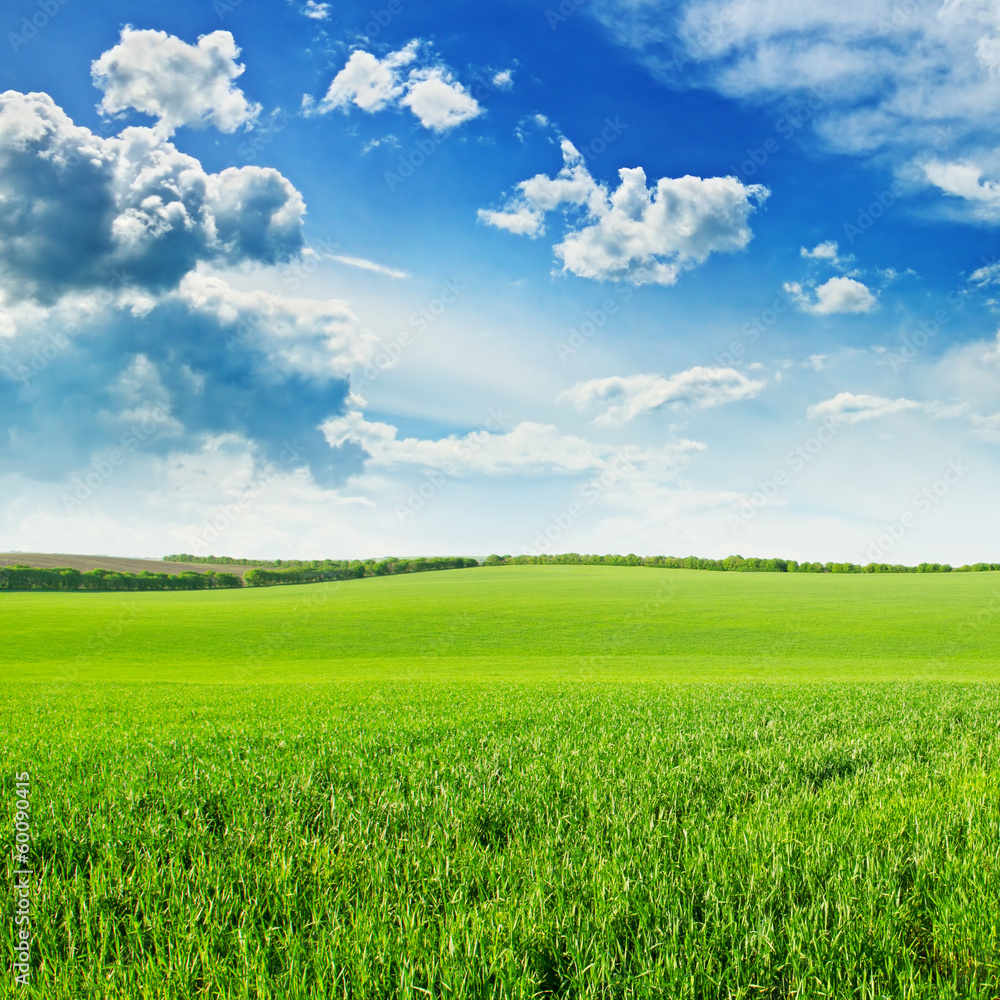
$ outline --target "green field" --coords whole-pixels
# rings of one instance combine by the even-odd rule
[[[39,998],[570,997],[785,998],[1000,998],[1000,574],[784,575],[568,566],[476,569],[262,590],[170,593],[8,593],[0,601],[4,639],[0,703],[4,836],[13,839],[14,774],[31,775],[33,975],[25,989],[4,973],[0,995]],[[0,944],[12,955],[13,922],[4,919]]]
[[[395,576],[328,584],[210,592],[100,593],[8,593],[0,603],[5,640],[5,666],[23,680],[179,680],[204,682],[429,678],[612,678],[844,680],[926,678],[999,680],[1000,573],[870,575],[739,573],[580,566],[517,566]]]

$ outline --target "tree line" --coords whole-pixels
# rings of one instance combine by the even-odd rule
[[[244,565],[254,565],[242,579],[234,573],[182,571],[178,574],[120,572],[103,569],[84,571],[68,568],[45,569],[19,565],[0,567],[0,590],[89,591],[139,591],[229,589],[245,586],[267,586],[335,581],[409,573],[501,565],[605,565],[738,572],[831,573],[934,573],[1000,571],[1000,563],[981,562],[959,566],[925,562],[914,566],[880,563],[869,564],[804,562],[774,558],[730,556],[720,560],[690,557],[619,555],[585,555],[571,553],[559,555],[490,555],[481,563],[474,558],[440,557],[405,559],[391,557],[380,560],[275,560],[270,562],[213,557],[171,556],[168,561]]]
[[[70,568],[41,568],[16,565],[0,568],[0,590],[89,591],[130,591],[195,590],[229,588],[239,588],[242,584],[237,574],[185,571],[177,575],[144,571],[138,574],[99,569],[84,572]]]
[[[946,564],[924,562],[915,566],[881,563],[860,564],[828,562],[800,562],[776,558],[745,558],[737,554],[720,560],[693,557],[618,555],[585,555],[569,553],[558,555],[489,555],[482,564],[486,566],[511,565],[595,565],[640,566],[675,569],[695,569],[728,572],[850,573],[919,573],[993,571],[1000,570],[1000,564],[983,562],[956,567]]]
[[[253,568],[246,573],[244,579],[248,586],[263,586],[279,584],[302,583],[355,579],[366,577],[476,567],[480,565],[476,559],[457,557],[398,559],[393,557],[382,560],[326,561],[286,563],[281,568],[271,569]]]
[[[456,557],[401,559],[393,557],[381,560],[349,560],[277,561],[263,564],[275,569],[253,568],[246,573],[242,581],[236,573],[183,571],[178,574],[143,572],[138,574],[100,569],[85,572],[69,568],[44,569],[20,565],[0,567],[0,590],[89,591],[128,591],[195,590],[262,586],[356,579],[365,577],[474,567],[480,565],[476,559]],[[201,558],[191,557],[190,562],[202,562]],[[238,564],[238,560],[229,560],[229,564]],[[176,557],[170,561],[187,561]]]

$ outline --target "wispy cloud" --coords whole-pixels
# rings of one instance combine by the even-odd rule
[[[853,424],[879,418],[900,412],[918,410],[923,408],[921,403],[905,398],[892,399],[875,395],[857,394],[844,391],[834,397],[809,407],[807,414],[808,419],[829,419],[835,422]]]
[[[684,403],[702,408],[707,408],[754,397],[765,387],[765,382],[750,379],[731,368],[708,368],[698,366],[668,377],[655,374],[637,374],[625,377],[615,376],[581,382],[560,394],[559,398],[582,410],[597,402],[611,401],[611,405],[592,422],[599,426],[621,425],[639,416],[670,404]]]
[[[387,266],[359,257],[331,254],[326,254],[324,258],[353,267],[385,275],[395,279],[405,279],[411,276],[409,272]]]

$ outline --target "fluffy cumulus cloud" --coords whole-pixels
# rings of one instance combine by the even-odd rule
[[[251,347],[266,356],[275,372],[323,378],[344,378],[370,361],[379,342],[377,337],[363,327],[359,319],[344,301],[333,299],[327,300],[283,297],[259,290],[245,291],[234,289],[223,279],[194,273],[184,277],[176,296],[195,314],[211,318],[218,326],[229,350]]]
[[[297,190],[275,169],[247,166],[208,174],[198,160],[181,152],[150,128],[127,128],[116,138],[103,138],[76,124],[46,94],[0,93],[0,283],[9,298],[51,302],[67,292],[104,287],[114,282],[152,290],[171,288],[201,261],[277,263],[298,254],[302,246],[303,201]]]
[[[797,124],[812,122],[823,140],[833,148],[854,153],[888,154],[917,181],[923,164],[943,160],[929,180],[960,198],[971,198],[973,212],[985,212],[982,201],[994,199],[987,185],[979,185],[972,175],[989,168],[1000,177],[994,125],[1000,110],[1000,7],[995,3],[958,0],[900,3],[895,0],[848,0],[837,5],[814,0],[599,0],[589,8],[623,44],[633,47],[655,75],[676,85],[710,87],[736,99],[781,103],[791,133]]]
[[[404,47],[381,58],[361,49],[352,53],[346,64],[333,79],[326,94],[315,108],[321,113],[353,105],[371,114],[390,107],[407,107],[424,127],[437,132],[445,132],[480,115],[483,109],[446,66],[426,55],[419,40],[413,40]],[[307,107],[312,105],[308,96],[305,100]]]
[[[807,412],[808,419],[829,420],[838,423],[854,424],[883,417],[895,413],[922,409],[922,404],[905,398],[892,399],[875,395],[841,392],[832,398],[811,406]]]
[[[784,290],[793,300],[801,311],[816,315],[850,314],[869,313],[877,308],[878,300],[864,283],[850,277],[836,276],[815,288],[804,289],[801,284],[794,282],[784,284]]]
[[[307,0],[301,10],[303,15],[313,20],[327,20],[330,15],[330,5],[316,0]]]
[[[583,410],[597,403],[608,403],[607,409],[593,421],[597,425],[621,425],[637,417],[670,404],[686,404],[707,408],[754,397],[765,387],[762,381],[752,380],[731,368],[710,368],[698,366],[668,377],[655,374],[637,374],[625,377],[617,376],[580,382],[562,393],[559,398]]]
[[[353,443],[363,449],[370,465],[387,470],[410,466],[440,470],[451,476],[482,475],[522,475],[551,474],[574,475],[622,467],[663,475],[677,469],[687,453],[704,449],[703,443],[677,439],[655,449],[643,449],[633,445],[617,447],[562,433],[553,425],[523,421],[507,432],[474,431],[462,436],[453,435],[442,439],[399,438],[397,428],[387,423],[368,421],[360,411],[350,411],[345,416],[329,421],[323,426],[327,439],[335,448]]]
[[[412,71],[407,81],[407,90],[400,103],[411,110],[424,127],[440,132],[446,131],[478,116],[481,111],[480,105],[462,86],[453,79],[449,71],[440,67]]]
[[[97,461],[106,467],[110,449],[134,446],[149,460],[197,454],[208,448],[231,448],[288,472],[306,468],[321,487],[335,486],[359,468],[363,454],[357,445],[330,446],[319,425],[344,411],[349,394],[349,374],[369,358],[375,341],[346,304],[338,300],[294,299],[238,289],[206,270],[237,265],[275,265],[301,253],[304,204],[296,188],[276,170],[253,166],[208,173],[198,160],[179,151],[160,130],[133,126],[108,139],[76,125],[46,94],[0,93],[0,422],[7,432],[0,440],[0,469],[43,480],[60,479]]]
[[[762,185],[745,185],[734,177],[701,178],[692,176],[659,179],[651,190],[642,167],[620,169],[620,184],[613,192],[593,179],[577,149],[565,138],[561,144],[564,166],[554,177],[541,174],[520,183],[515,192],[499,210],[479,210],[481,221],[519,235],[537,236],[543,233],[546,213],[571,208],[583,216],[553,248],[565,271],[595,280],[623,280],[635,284],[674,285],[682,271],[705,261],[712,252],[733,252],[745,248],[752,237],[748,216],[769,194]]]
[[[98,109],[109,115],[118,115],[132,109],[159,119],[158,130],[169,136],[180,126],[199,128],[211,126],[230,133],[253,122],[260,113],[260,105],[249,102],[233,81],[243,73],[244,67],[236,62],[239,52],[231,32],[219,30],[200,37],[194,46],[162,31],[126,28],[122,29],[120,42],[91,64],[94,84],[105,93]]]
[[[983,179],[984,168],[970,162],[944,162],[935,160],[925,165],[924,170],[927,179],[946,195],[960,199],[972,217],[985,222],[995,222],[1000,220],[1000,182]]]
[[[41,478],[57,478],[116,447],[134,424],[137,412],[155,405],[165,417],[141,440],[144,455],[195,454],[213,440],[224,440],[266,462],[279,462],[285,471],[306,467],[320,486],[336,485],[360,462],[361,451],[353,446],[333,450],[318,429],[322,422],[343,411],[350,391],[345,373],[367,356],[373,340],[342,301],[297,300],[239,291],[219,280],[195,274],[187,276],[176,291],[156,297],[140,315],[114,302],[84,311],[82,323],[65,324],[65,315],[78,311],[71,296],[49,310],[40,328],[32,326],[4,345],[0,398],[0,421],[9,432],[0,443],[0,472],[10,468]]]
[[[800,256],[806,259],[826,263],[832,266],[840,266],[842,262],[839,251],[839,243],[831,240],[822,242],[811,249],[804,247],[800,247]]]

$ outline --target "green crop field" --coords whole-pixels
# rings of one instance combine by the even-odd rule
[[[870,575],[738,573],[581,566],[516,566],[385,577],[328,584],[205,592],[102,593],[4,593],[1,602],[6,668],[22,680],[180,680],[201,682],[450,678],[456,679],[586,677],[592,678],[853,680],[914,678],[999,679],[1000,573]]]
[[[149,593],[5,593],[0,598],[3,645],[0,715],[4,837],[13,843],[16,775],[28,773],[32,984],[21,988],[5,969],[0,995],[36,998],[574,997],[711,998],[1000,998],[1000,574],[814,575],[719,573],[577,566],[477,568],[261,590]],[[0,943],[13,954],[15,924],[3,920]]]

